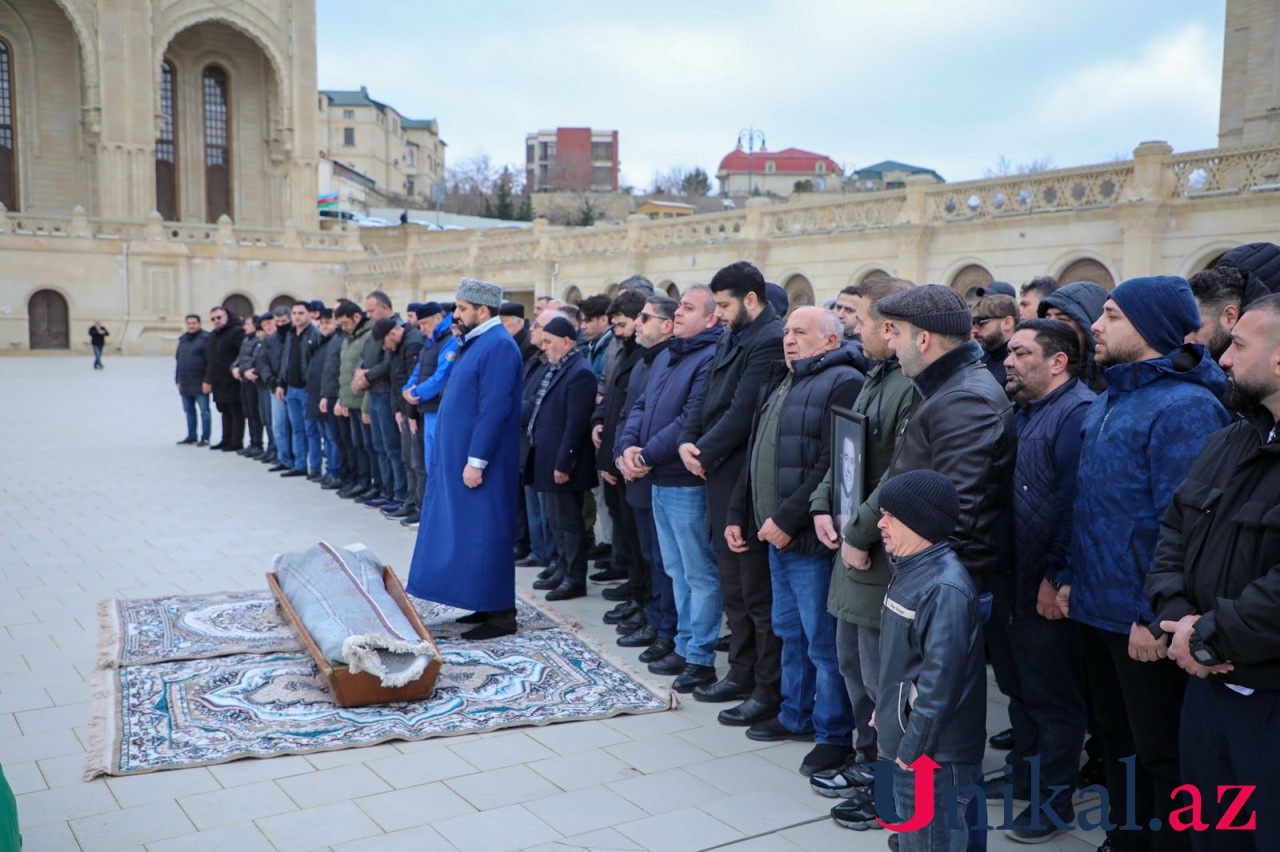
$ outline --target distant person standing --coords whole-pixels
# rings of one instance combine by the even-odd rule
[[[109,336],[109,332],[100,320],[95,320],[88,330],[94,355],[93,369],[103,369],[102,355],[106,337]]]
[[[209,333],[202,328],[201,316],[189,313],[185,319],[186,332],[179,337],[176,353],[175,384],[182,400],[187,422],[187,436],[178,444],[183,445],[197,444],[197,406],[200,414],[200,446],[208,446],[211,433],[209,394],[203,390],[202,385],[206,373]]]

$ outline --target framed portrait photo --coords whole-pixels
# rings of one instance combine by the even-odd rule
[[[865,416],[846,408],[833,405],[831,437],[832,486],[831,505],[837,531],[842,533],[850,517],[865,498],[865,445],[866,441]]]

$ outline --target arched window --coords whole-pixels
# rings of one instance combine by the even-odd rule
[[[774,161],[770,160],[765,162],[765,171],[768,173],[773,173],[776,169],[776,165]]]
[[[825,173],[825,162],[821,161],[817,161],[815,164],[815,169],[816,173],[821,174]]]
[[[203,71],[203,99],[204,105],[206,217],[208,222],[213,223],[224,214],[232,216],[231,154],[230,143],[231,134],[229,100],[229,83],[226,71],[220,67],[211,65]]]
[[[156,183],[156,209],[166,221],[176,221],[178,217],[176,126],[175,73],[171,63],[165,59],[161,67],[160,101],[162,122],[155,149]]]
[[[15,104],[12,70],[13,66],[12,50],[7,42],[0,40],[0,202],[10,211],[18,210],[17,150]]]

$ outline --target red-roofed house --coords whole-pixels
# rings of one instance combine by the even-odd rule
[[[750,154],[739,148],[722,158],[717,173],[720,195],[728,197],[774,192],[777,196],[787,197],[794,193],[796,182],[809,180],[813,192],[840,191],[842,168],[828,156],[794,148],[788,148],[778,151],[759,151]]]

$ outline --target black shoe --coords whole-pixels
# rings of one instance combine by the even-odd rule
[[[693,696],[696,700],[705,702],[714,703],[734,701],[745,701],[751,698],[753,690],[753,685],[739,682],[727,676],[712,685],[694,690]],[[778,712],[774,709],[774,715]]]
[[[616,640],[616,644],[621,647],[647,647],[653,644],[657,640],[656,629],[648,624],[638,630],[620,637]]]
[[[592,547],[587,552],[587,559],[592,561],[601,560],[611,556],[612,552],[612,548],[610,544],[606,543],[599,543]]]
[[[643,611],[638,610],[635,614],[620,622],[615,625],[616,632],[621,635],[633,632],[641,628],[647,624],[647,619]]]
[[[518,568],[543,566],[543,562],[528,555],[526,555],[517,559],[514,566]]]
[[[562,572],[556,571],[550,576],[544,579],[535,580],[532,584],[532,588],[543,591],[552,590],[558,588],[565,578]]]
[[[586,595],[586,589],[584,584],[575,583],[566,579],[560,585],[548,592],[544,599],[551,601],[567,600],[581,597]]]
[[[177,445],[192,445],[197,444],[197,439],[193,437],[189,437],[184,439],[177,442],[176,441]]]
[[[366,498],[361,501],[364,506],[372,508],[381,508],[393,502],[391,499],[381,496],[376,491],[373,495]]]
[[[869,764],[849,761],[841,768],[815,772],[810,778],[810,789],[827,798],[848,798],[856,795],[859,791],[870,787],[874,782],[874,772]]]
[[[243,456],[247,455],[251,451],[247,448],[241,448],[235,451],[237,455]]]
[[[649,672],[659,675],[677,675],[681,673],[686,665],[686,661],[684,657],[673,651],[667,655],[647,664],[647,668]]]
[[[283,464],[277,463],[268,469],[269,472],[277,473],[280,472],[290,470],[288,466]]]
[[[208,449],[212,451],[220,451],[224,448],[224,443],[220,441],[219,443],[215,444],[209,445]]]
[[[673,639],[667,638],[659,637],[643,652],[639,656],[639,661],[647,664],[661,659],[675,652],[675,644]]]
[[[221,448],[223,452],[235,452],[242,448],[241,447],[229,444]]]
[[[518,547],[513,548],[513,557],[518,563],[526,558],[530,555],[531,550],[526,547],[516,546]]]
[[[466,615],[456,618],[454,623],[465,624],[479,624],[488,621],[490,616],[488,612],[481,611],[477,611]]]
[[[265,455],[265,450],[260,447],[251,447],[244,457],[254,460],[259,460]]]
[[[350,499],[359,489],[358,485],[348,484],[338,490],[337,496],[341,499]]]
[[[312,473],[307,476],[308,481],[313,482],[320,483],[324,481],[324,477],[322,473],[316,472],[317,473]]]
[[[729,650],[731,641],[731,634],[726,634],[726,635],[719,637],[715,645],[715,651],[720,652],[726,652]]]
[[[420,519],[417,517],[407,518],[401,519],[400,524],[405,527],[412,529],[417,529],[420,524]]]
[[[640,610],[640,605],[635,600],[627,600],[619,604],[605,613],[602,619],[604,624],[617,624],[629,618],[635,614]]]
[[[779,711],[776,706],[768,705],[753,698],[749,698],[738,705],[721,711],[716,718],[721,725],[741,727],[750,726],[776,717]],[[699,690],[694,690],[695,699],[699,698]]]
[[[991,736],[988,741],[991,747],[998,750],[1011,750],[1014,745],[1014,736],[1012,728],[1008,728]]]
[[[539,572],[536,579],[544,580],[556,574],[559,570],[558,564],[554,560],[543,567]]]
[[[805,757],[800,766],[799,770],[802,775],[811,776],[820,771],[837,769],[845,764],[853,753],[852,747],[832,744],[817,744]]]
[[[401,501],[392,500],[379,507],[378,506],[380,514],[387,515],[390,513],[399,511],[405,506]]]
[[[688,693],[698,686],[714,682],[716,678],[715,667],[688,663],[672,683],[671,687],[675,692]]]
[[[596,563],[596,572],[590,575],[590,579],[594,582],[611,582],[627,579],[628,573],[625,569],[619,568],[614,566],[611,560],[601,560]]]
[[[196,445],[200,447],[205,447],[209,446],[209,439],[201,439]]]
[[[387,511],[387,507],[382,508],[382,513],[390,518],[399,519],[419,515],[420,511],[417,506],[407,503],[403,503],[400,507],[393,511]]]
[[[787,729],[782,723],[777,716],[758,722],[749,727],[746,732],[746,736],[754,741],[771,742],[790,740],[806,742],[812,742],[814,735],[813,729],[798,732]]]
[[[864,788],[863,792],[856,796],[840,803],[833,807],[830,814],[834,821],[843,827],[859,831],[882,828],[877,819],[871,788]]]
[[[626,584],[606,588],[601,591],[601,596],[606,600],[619,602],[633,598],[634,590]]]
[[[281,478],[304,477],[307,475],[304,471],[294,469],[285,471],[280,474]]]
[[[1105,784],[1105,763],[1101,757],[1089,758],[1079,771],[1078,786],[1082,787]]]
[[[1015,801],[1030,801],[1030,790],[1018,790],[1014,788],[1012,779],[1005,775],[1001,775],[994,778],[982,780],[982,786],[987,802],[992,803],[1002,801],[1006,795],[1011,793]]]
[[[482,640],[496,638],[517,633],[516,613],[514,609],[502,611],[489,613],[487,620],[471,629],[462,633],[460,638],[469,641]]]
[[[273,453],[267,450],[263,456],[258,459],[259,462],[269,465],[275,465],[278,461],[278,457]]]
[[[1038,809],[1028,805],[1012,822],[1014,828],[1007,836],[1018,843],[1035,844],[1045,842],[1061,834],[1065,833],[1066,829],[1057,827],[1050,818]],[[1059,806],[1057,798],[1050,805],[1064,825],[1071,826],[1075,819],[1075,810],[1069,799]]]
[[[339,490],[345,487],[343,483],[339,480],[331,477],[321,483],[322,490]]]

